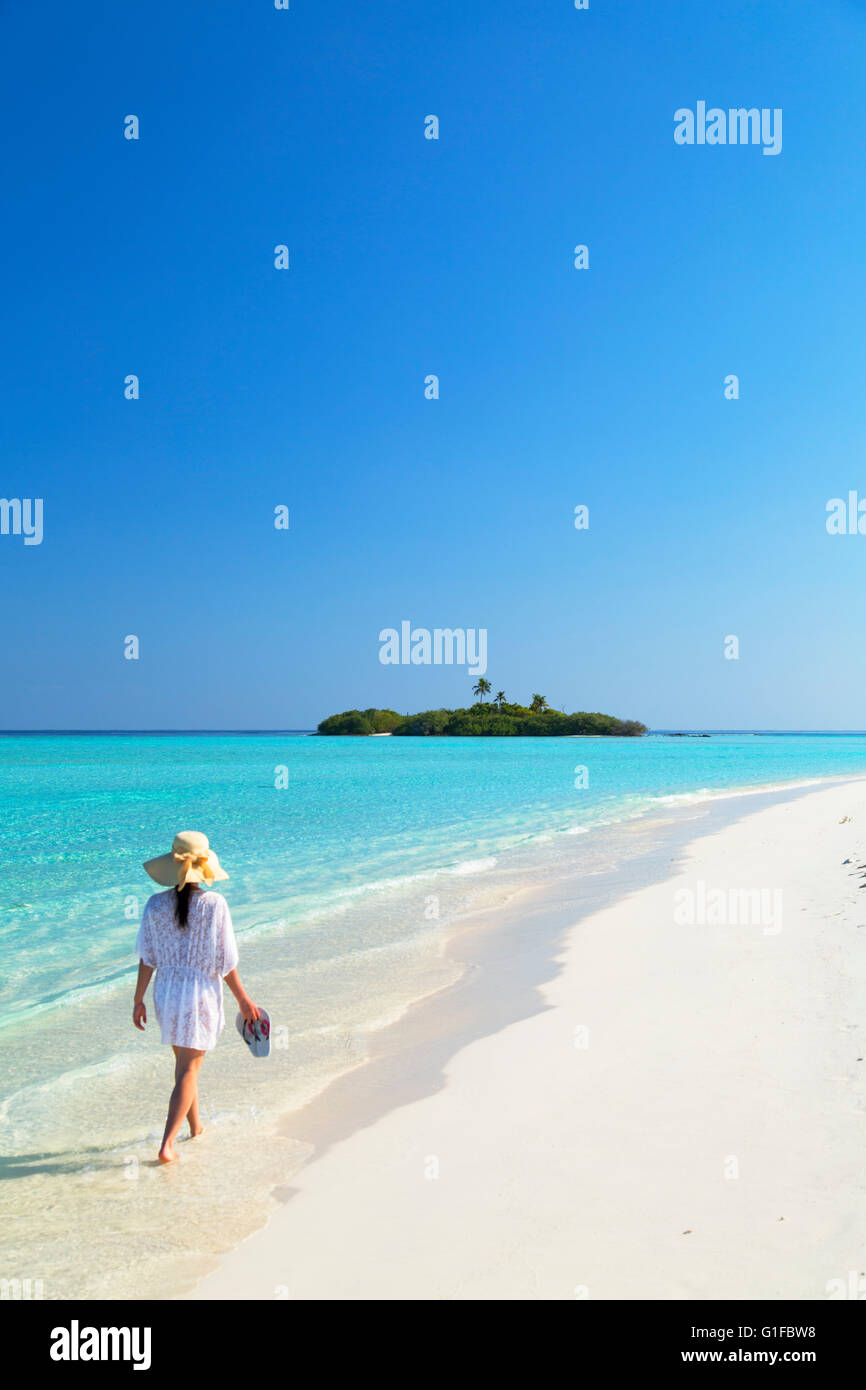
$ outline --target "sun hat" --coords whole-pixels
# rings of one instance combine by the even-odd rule
[[[181,832],[174,837],[172,851],[145,862],[143,866],[148,875],[162,886],[179,888],[189,883],[199,883],[203,879],[209,882],[227,880],[229,876],[221,867],[216,853],[210,849],[207,836],[199,832]]]

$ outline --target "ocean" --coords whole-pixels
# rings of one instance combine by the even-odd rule
[[[364,1060],[373,1037],[414,1003],[456,983],[461,968],[445,949],[458,924],[477,909],[503,902],[519,887],[583,868],[591,874],[622,850],[621,828],[669,809],[739,792],[866,774],[866,735],[730,734],[696,737],[521,739],[322,738],[290,732],[281,734],[44,734],[0,736],[0,952],[0,1017],[5,1061],[0,1099],[0,1279],[26,1281],[44,1297],[173,1297],[211,1267],[214,1257],[266,1219],[273,1197],[309,1155],[309,1147],[285,1134],[285,1117]],[[151,889],[141,861],[170,849],[173,834],[186,828],[205,831],[231,878],[221,886],[233,913],[246,988],[271,1013],[275,1045],[268,1063],[253,1061],[234,1030],[235,1003],[227,993],[227,1031],[203,1067],[200,1089],[206,1133],[170,1169],[153,1163],[171,1087],[171,1053],[160,1047],[152,1003],[146,1035],[131,1027],[137,924]]]

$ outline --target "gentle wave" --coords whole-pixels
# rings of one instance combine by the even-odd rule
[[[481,859],[464,861],[447,871],[454,877],[469,876],[486,872],[495,867],[497,861],[495,856]]]

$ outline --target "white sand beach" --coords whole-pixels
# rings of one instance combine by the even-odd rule
[[[778,799],[743,797],[736,821],[716,830],[707,811],[695,808],[694,840],[657,879],[583,919],[560,887],[557,898],[534,891],[473,922],[451,947],[470,966],[462,982],[385,1033],[380,1053],[290,1120],[290,1134],[315,1146],[315,1155],[277,1198],[269,1223],[224,1258],[192,1295],[203,1299],[827,1299],[866,1269],[866,1179],[862,1154],[866,1108],[866,781],[848,781]],[[538,949],[556,931],[555,961]],[[735,902],[746,923],[727,921]],[[691,902],[700,921],[682,921]],[[480,1000],[484,1035],[476,1037]]]

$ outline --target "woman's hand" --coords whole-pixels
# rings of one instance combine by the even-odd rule
[[[261,1012],[246,993],[239,976],[236,966],[223,977],[237,1002],[240,1011],[245,1021],[251,1024],[260,1018]]]
[[[147,1017],[146,1011],[146,1007],[143,1001],[134,1005],[133,1014],[133,1023],[139,1030],[144,1031]]]
[[[246,995],[239,1003],[240,1010],[246,1022],[252,1023],[258,1020],[260,1016],[260,1010]]]

